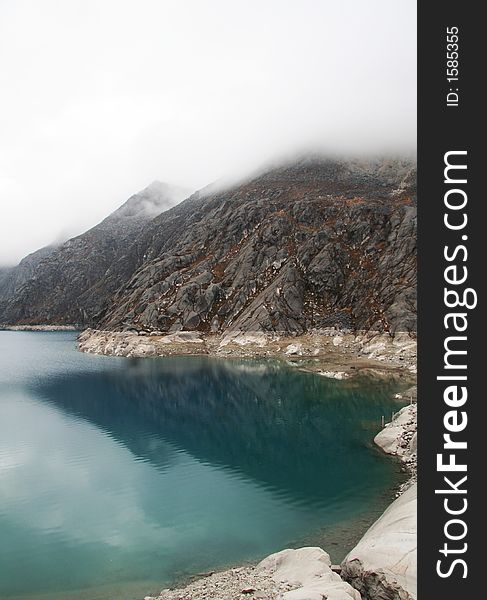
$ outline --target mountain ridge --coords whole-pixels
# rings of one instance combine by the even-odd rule
[[[112,253],[87,290],[83,281],[69,283],[77,289],[76,307],[68,306],[63,314],[54,311],[47,282],[41,278],[42,297],[35,310],[25,311],[25,304],[30,292],[29,285],[25,286],[23,297],[11,300],[0,319],[14,322],[69,319],[83,326],[123,331],[166,332],[183,329],[219,333],[230,329],[269,331],[297,334],[313,329],[333,326],[343,329],[376,329],[382,331],[414,331],[416,326],[416,174],[414,161],[393,159],[366,161],[349,161],[308,157],[264,171],[230,187],[207,186],[180,203],[148,220],[121,252]],[[62,268],[70,270],[69,257]]]

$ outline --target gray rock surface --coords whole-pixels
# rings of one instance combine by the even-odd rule
[[[292,334],[333,326],[343,329],[374,329],[393,332],[414,330],[416,325],[415,306],[416,267],[415,240],[416,226],[415,187],[403,184],[414,170],[411,164],[392,163],[385,178],[382,168],[359,169],[357,165],[320,160],[307,160],[271,171],[235,188],[210,194],[196,194],[180,205],[156,218],[146,232],[144,258],[129,280],[118,290],[97,324],[97,328],[171,331],[186,329],[208,332],[243,331],[262,331]]]
[[[47,246],[36,251],[26,256],[17,266],[9,268],[0,268],[0,306],[2,301],[6,301],[8,298],[12,298],[25,283],[34,276],[38,267],[42,260],[48,257],[51,253],[55,251],[56,246]]]

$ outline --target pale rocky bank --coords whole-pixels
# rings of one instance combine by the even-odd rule
[[[376,435],[374,441],[384,452],[398,457],[404,465],[409,475],[409,479],[401,488],[396,499],[370,528],[342,563],[341,576],[361,592],[363,600],[408,600],[417,596],[417,421],[416,388],[411,388],[406,395],[410,397],[411,404],[401,409],[390,423]]]
[[[39,332],[46,332],[69,331],[78,331],[78,327],[74,325],[7,325],[5,326],[0,326],[0,330],[13,331],[23,331],[30,332],[28,331]]]
[[[366,332],[349,333],[332,328],[297,336],[281,335],[275,333],[230,331],[223,335],[202,333],[197,331],[181,331],[166,335],[156,331],[147,336],[131,332],[104,331],[87,329],[78,336],[79,350],[89,353],[139,358],[176,355],[207,355],[225,358],[282,358],[289,364],[321,375],[338,379],[345,379],[365,370],[371,370],[381,374],[395,374],[408,377],[413,381],[416,373],[416,338],[407,333],[398,333],[393,337],[388,334]]]

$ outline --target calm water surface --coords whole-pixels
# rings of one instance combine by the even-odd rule
[[[134,600],[190,574],[255,559],[287,546],[298,545],[318,530],[324,535],[375,512],[399,478],[397,466],[370,444],[383,416],[398,408],[391,398],[397,387],[368,379],[355,382],[329,380],[287,368],[275,362],[224,360],[184,357],[139,360],[86,355],[77,352],[74,333],[0,332],[0,598]]]

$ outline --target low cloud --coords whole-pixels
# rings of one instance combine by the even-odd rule
[[[280,0],[235,2],[186,0],[176,3],[145,0],[135,3],[124,0],[89,1],[22,0],[1,3],[0,17],[0,74],[3,92],[0,101],[0,200],[2,204],[0,263],[13,263],[29,252],[64,236],[63,232],[78,233],[100,221],[127,198],[156,179],[195,190],[220,177],[238,176],[275,157],[308,149],[338,152],[412,152],[416,143],[416,3],[385,0],[303,1]]]

